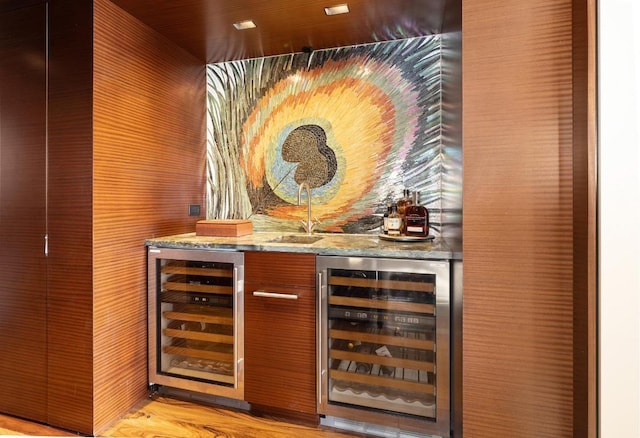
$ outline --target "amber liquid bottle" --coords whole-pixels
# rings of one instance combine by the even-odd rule
[[[413,201],[411,197],[411,193],[409,189],[404,189],[402,198],[397,201],[397,209],[401,219],[401,225],[400,234],[405,234],[406,224],[405,218],[406,212],[407,207],[413,204]]]
[[[402,229],[402,218],[399,214],[397,210],[397,205],[394,203],[392,206],[392,211],[387,220],[387,234],[390,236],[400,236]]]
[[[406,208],[406,207],[410,205],[414,202],[413,201],[411,197],[411,193],[409,189],[404,189],[403,191],[403,195],[397,202],[398,213],[402,216],[405,214]]]
[[[429,218],[428,211],[425,206],[420,205],[418,192],[413,192],[414,202],[405,209],[405,234],[408,236],[423,237],[427,237],[429,233]]]

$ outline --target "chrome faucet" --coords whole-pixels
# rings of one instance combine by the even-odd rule
[[[311,235],[313,231],[315,224],[311,219],[311,200],[310,187],[306,181],[299,184],[298,191],[298,205],[301,206],[301,198],[302,190],[306,188],[307,194],[307,221],[302,220],[303,226],[307,234],[307,235]]]

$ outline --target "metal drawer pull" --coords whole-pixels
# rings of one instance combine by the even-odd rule
[[[273,298],[284,299],[295,300],[299,299],[297,294],[292,294],[276,293],[261,291],[254,291],[252,296],[261,297]]]

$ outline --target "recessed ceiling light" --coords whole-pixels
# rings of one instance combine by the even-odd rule
[[[349,9],[347,4],[339,4],[341,5],[337,5],[330,7],[326,7],[324,8],[325,12],[325,14],[329,16],[334,15],[349,13]]]
[[[246,20],[234,23],[233,22],[233,26],[238,30],[243,30],[252,28],[256,28],[256,24],[251,20]]]

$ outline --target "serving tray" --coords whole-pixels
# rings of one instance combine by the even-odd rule
[[[395,236],[383,234],[379,234],[378,237],[383,240],[391,241],[404,242],[423,242],[432,240],[436,237],[434,235],[422,236],[407,236],[405,235]]]

